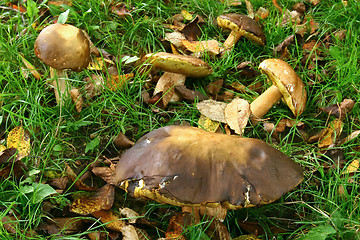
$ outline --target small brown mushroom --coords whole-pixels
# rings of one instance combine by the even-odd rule
[[[183,206],[195,207],[199,206],[216,207],[220,206],[226,209],[236,209],[270,203],[276,200],[299,184],[303,178],[302,168],[286,155],[268,144],[260,140],[230,135],[210,133],[198,128],[185,126],[168,126],[153,131],[140,138],[136,144],[122,155],[116,167],[114,182],[135,197],[139,197],[177,206]]]
[[[303,83],[300,78],[289,64],[282,60],[278,59],[267,59],[260,63],[259,67],[261,71],[267,75],[268,79],[274,84],[269,88],[257,98],[250,104],[250,108],[254,117],[255,124],[258,119],[262,118],[274,104],[282,98],[291,110],[295,116],[299,116],[304,111],[307,99],[307,95],[305,87]]]
[[[259,45],[264,46],[266,42],[266,38],[261,28],[257,22],[253,19],[245,15],[235,14],[224,14],[226,15],[221,15],[217,17],[217,24],[222,28],[229,29],[232,31],[224,43],[224,51],[229,52],[234,46],[242,36],[243,36],[252,42]]]
[[[159,79],[155,88],[154,95],[165,90],[165,85],[173,91],[169,100],[170,102],[179,100],[179,97],[177,97],[173,86],[184,85],[186,77],[201,78],[210,75],[213,71],[212,67],[205,62],[200,59],[190,56],[173,54],[164,52],[160,52],[153,54],[153,53],[145,55],[145,59],[149,61],[153,66],[166,72]],[[169,82],[172,84],[169,87]],[[164,105],[168,105],[165,102]]]
[[[70,85],[66,80],[67,76],[64,70],[69,69],[76,71],[80,71],[88,66],[90,59],[90,52],[89,41],[81,30],[71,25],[57,23],[48,26],[41,31],[35,42],[34,48],[36,56],[47,65],[50,66],[50,73],[52,78],[54,78],[53,84],[55,88],[55,94],[57,102],[61,103],[64,98],[69,95],[68,92]]]

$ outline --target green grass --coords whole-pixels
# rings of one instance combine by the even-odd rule
[[[173,15],[184,9],[202,16],[204,20],[202,40],[213,39],[223,42],[228,35],[213,24],[218,15],[231,12],[246,13],[245,4],[238,6],[228,6],[215,0],[185,1],[125,1],[132,16],[120,17],[111,12],[111,1],[74,1],[72,6],[58,7],[27,1],[28,13],[21,13],[7,8],[8,1],[0,0],[0,99],[1,103],[0,116],[1,139],[5,139],[9,131],[20,124],[28,131],[31,137],[31,154],[22,160],[29,170],[40,170],[26,180],[0,179],[0,218],[15,212],[19,220],[13,234],[5,230],[5,225],[0,222],[0,239],[22,239],[40,239],[48,237],[44,232],[38,230],[42,222],[52,218],[44,209],[44,204],[50,202],[62,211],[72,201],[70,188],[63,194],[37,199],[36,188],[54,176],[64,176],[65,162],[75,169],[78,163],[84,168],[100,156],[113,157],[121,154],[113,145],[112,138],[122,132],[134,142],[149,131],[167,125],[187,122],[195,126],[200,115],[194,104],[185,102],[173,104],[165,110],[152,111],[152,107],[142,102],[141,96],[147,76],[139,74],[139,68],[124,66],[119,60],[118,65],[120,73],[134,72],[135,76],[132,83],[115,92],[106,89],[100,96],[86,101],[83,109],[79,114],[75,110],[74,105],[69,99],[61,110],[56,104],[53,91],[45,80],[49,75],[49,68],[35,56],[33,47],[40,28],[69,8],[70,12],[67,22],[87,31],[94,44],[120,59],[122,55],[139,56],[152,52],[169,50],[163,42],[164,34],[172,30],[163,27],[165,23],[170,23]],[[296,239],[319,232],[324,234],[324,239],[359,239],[358,228],[360,223],[358,171],[352,177],[341,174],[353,159],[360,159],[359,140],[355,139],[336,148],[342,154],[341,162],[337,161],[336,154],[321,154],[317,145],[305,142],[301,137],[301,129],[311,136],[325,128],[327,123],[335,118],[321,112],[318,108],[341,102],[344,98],[351,98],[357,103],[360,98],[360,73],[359,69],[360,37],[360,2],[353,0],[348,2],[348,7],[344,7],[339,0],[322,1],[316,6],[306,3],[308,13],[320,26],[314,35],[304,37],[319,42],[339,29],[346,29],[346,36],[342,41],[334,39],[328,49],[323,49],[314,68],[308,69],[309,61],[301,62],[305,54],[300,43],[293,43],[288,48],[290,56],[288,61],[305,83],[308,94],[307,110],[297,119],[305,124],[304,129],[288,128],[280,136],[280,142],[276,144],[260,124],[256,126],[246,126],[245,137],[259,138],[270,143],[291,157],[303,167],[305,175],[304,181],[295,189],[274,203],[259,207],[228,212],[225,224],[234,238],[247,233],[238,223],[255,222],[263,231],[261,239]],[[246,84],[256,81],[268,86],[264,74],[252,79],[243,81],[235,70],[237,65],[244,61],[251,61],[256,68],[263,59],[277,57],[272,50],[288,36],[295,33],[292,26],[277,26],[282,17],[270,1],[252,1],[254,8],[265,7],[270,11],[269,16],[261,21],[267,40],[265,48],[251,44],[242,38],[227,58],[219,59],[205,56],[205,60],[214,68],[214,74],[201,80],[187,80],[187,85],[205,93],[208,83],[224,78],[226,87],[237,80]],[[177,208],[150,202],[140,202],[137,211],[146,212],[145,218],[157,223],[158,230],[150,230],[152,236],[160,237],[166,229],[171,215]],[[360,128],[360,109],[358,102],[344,120],[343,137]],[[282,118],[291,118],[291,111],[281,102],[264,117],[276,124]],[[23,65],[20,54],[32,63],[43,76],[39,81],[31,75],[27,78],[23,77],[20,69]],[[204,232],[208,226],[205,221],[197,225],[189,227],[187,235],[188,239],[207,239]],[[78,73],[69,73],[72,85],[84,91],[83,78],[91,75],[92,71],[86,70]],[[118,199],[116,206],[134,206],[133,199],[117,188]],[[69,234],[67,239],[78,239],[93,231],[106,230],[102,224],[92,225],[82,234]],[[235,94],[251,102],[259,94],[253,91]],[[101,141],[92,150],[85,152],[86,147],[96,136]],[[280,6],[290,9],[298,1],[279,1]],[[33,192],[26,192],[23,187],[34,186]],[[32,229],[39,233],[32,236],[25,235]],[[340,185],[348,191],[339,196]],[[92,224],[96,219],[87,217]]]

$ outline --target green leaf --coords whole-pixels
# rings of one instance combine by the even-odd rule
[[[328,225],[320,225],[322,226],[318,226],[312,229],[306,234],[298,239],[299,240],[325,240],[328,236],[336,233],[336,231],[332,226]]]
[[[85,153],[87,153],[89,151],[93,151],[100,143],[100,138],[98,137],[94,138],[93,140],[86,144]]]
[[[50,185],[46,184],[39,183],[38,185],[34,183],[33,185],[34,190],[32,198],[34,204],[38,203],[42,201],[47,197],[53,194],[55,194],[57,193]]]
[[[53,151],[57,151],[58,152],[63,150],[62,146],[57,144],[57,145],[54,146]]]
[[[64,24],[64,22],[65,24],[67,20],[69,15],[70,10],[69,9],[59,15],[57,22],[60,23]]]
[[[27,12],[27,16],[28,14],[29,18],[34,18],[37,14],[39,11],[38,7],[37,9],[37,3],[32,0],[28,0],[26,6]]]

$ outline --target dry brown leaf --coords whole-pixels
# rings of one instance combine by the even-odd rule
[[[224,81],[223,79],[220,79],[210,83],[207,87],[209,93],[213,95],[215,95],[219,93],[223,85]]]
[[[318,5],[321,1],[319,0],[306,0],[309,2],[314,6]]]
[[[197,90],[193,90],[189,89],[185,86],[183,85],[179,85],[181,86],[175,86],[175,93],[182,99],[188,100],[192,102],[196,102],[194,101],[197,100],[201,101],[207,99],[208,99],[208,97],[204,95]]]
[[[214,121],[218,121],[224,123],[226,123],[225,113],[225,109],[227,105],[226,103],[217,101],[210,99],[199,102],[196,106],[198,110],[199,110],[202,115],[204,115]]]
[[[1,145],[0,160],[0,165],[7,163],[10,163],[14,161],[15,154],[17,153],[17,149],[15,148],[10,148],[6,149],[6,147],[2,145]]]
[[[94,167],[92,168],[92,172],[97,176],[102,178],[103,180],[109,184],[114,184],[114,180],[115,168],[114,166],[110,165],[110,167]]]
[[[66,170],[65,168],[65,172],[71,181],[73,181],[77,189],[87,191],[93,191],[97,189],[95,187],[91,187],[87,185],[78,178],[76,174],[69,165],[65,164]]]
[[[179,213],[175,213],[175,214],[170,220],[167,230],[166,235],[165,233],[166,239],[173,239],[184,240],[186,239],[184,235],[182,234],[184,234],[186,230],[186,226],[189,226],[191,223],[191,214],[187,212],[183,212]]]
[[[320,107],[321,110],[326,113],[331,114],[337,117],[338,118],[343,119],[353,108],[355,104],[355,102],[351,99],[345,99],[339,104],[335,104],[322,108]]]
[[[328,125],[326,129],[322,134],[319,140],[318,147],[320,148],[324,148],[334,146],[336,142],[342,131],[343,125],[342,121],[340,119],[336,119],[331,122]]]
[[[72,100],[75,104],[76,111],[79,113],[81,112],[83,105],[83,99],[81,94],[79,90],[80,89],[74,88],[70,90],[70,96]]]
[[[180,32],[176,31],[175,32],[167,33],[165,33],[165,40],[169,41],[171,45],[172,51],[178,52],[179,51],[182,53],[184,53],[185,49],[185,47],[183,44],[182,40],[184,40],[186,39],[184,35]]]
[[[264,19],[268,17],[269,13],[269,11],[265,8],[262,7],[258,8],[258,9],[255,14],[255,20],[258,21],[261,19]]]
[[[86,82],[85,89],[85,93],[86,91],[85,97],[88,99],[92,99],[92,98],[101,94],[104,88],[104,80],[102,76],[93,74],[92,73],[91,77],[87,77],[82,80]]]
[[[126,218],[127,222],[132,224],[136,223],[136,220],[141,216],[138,213],[131,209],[126,207],[122,207],[124,208],[119,208],[119,214],[124,218]]]
[[[40,74],[32,64],[26,59],[22,56],[20,56],[22,60],[22,61],[26,67],[26,69],[24,70],[29,71],[38,81],[41,77],[41,75]]]
[[[343,139],[339,141],[338,146],[342,146],[341,145],[354,139],[360,135],[360,130],[355,131],[353,132]]]
[[[186,76],[182,74],[173,73],[169,72],[165,72],[160,78],[157,83],[153,94],[154,96],[159,93],[162,92],[162,99],[164,107],[166,107],[167,106],[169,102],[176,102],[181,100],[180,96],[179,95],[175,93],[175,86],[180,86],[185,84]]]
[[[57,177],[59,178],[54,178],[47,181],[47,185],[48,184],[53,187],[57,189],[65,190],[66,187],[69,179],[67,178],[69,177]]]
[[[248,122],[249,117],[251,113],[250,106],[248,102],[245,100],[237,97],[231,101],[226,107],[224,111],[225,113],[225,118],[227,123],[231,129],[241,136],[243,133],[246,126]]]
[[[50,4],[54,5],[59,6],[63,5],[72,6],[72,0],[54,0],[46,2],[50,5]]]
[[[254,11],[252,4],[249,0],[243,0],[245,1],[248,15],[250,18],[254,19],[255,16]]]
[[[84,221],[84,219],[67,217],[63,217],[65,218],[55,218],[49,219],[54,222],[54,223],[59,229],[62,233],[67,234],[72,234],[77,233],[83,231]]]
[[[207,53],[214,56],[219,54],[220,52],[221,51],[219,42],[215,40],[197,41],[190,41],[186,39],[182,39],[184,40],[181,40],[183,46],[189,51],[193,53],[198,57],[202,56],[203,53]]]
[[[125,16],[130,16],[132,19],[133,20],[132,16],[130,12],[126,7],[124,3],[120,3],[116,4],[117,5],[111,7],[111,12],[117,15],[122,18],[127,17]]]
[[[81,215],[87,215],[94,212],[101,210],[108,210],[112,207],[114,199],[114,186],[109,184],[106,184],[106,185],[99,189],[94,193],[90,196],[80,197],[74,200],[70,207],[70,211]]]
[[[16,148],[18,151],[18,157],[17,157],[19,160],[26,156],[30,153],[30,138],[28,133],[20,126],[16,127],[10,131],[7,137],[7,148]]]
[[[293,42],[295,38],[295,34],[291,35],[283,40],[283,42],[278,45],[274,50],[274,54],[283,54],[286,50],[287,52],[287,47]]]
[[[218,121],[214,121],[207,117],[203,115],[201,115],[198,121],[198,127],[203,129],[207,131],[208,132],[216,132],[220,125],[220,122]]]
[[[96,218],[98,218],[104,225],[105,223],[106,228],[119,232],[121,232],[123,227],[126,225],[125,221],[121,220],[121,217],[117,214],[109,210],[100,210],[102,211],[93,212],[92,215]]]
[[[129,148],[134,145],[134,142],[130,140],[121,132],[115,137],[114,138],[113,142],[116,147],[121,149],[128,148]]]
[[[122,228],[121,232],[123,236],[122,240],[138,240],[140,239],[138,235],[137,231],[135,227],[131,225],[126,225]]]
[[[278,134],[277,129],[273,123],[265,122],[263,123],[264,129],[265,131],[278,142],[280,142],[280,139]]]
[[[107,80],[107,85],[110,91],[116,91],[123,88],[123,86],[129,82],[129,80],[133,78],[134,77],[134,73],[128,73],[130,74],[118,75],[111,75]]]
[[[201,35],[202,33],[201,28],[200,28],[204,21],[198,14],[195,18],[182,29],[182,32],[187,40],[192,41],[197,41]]]

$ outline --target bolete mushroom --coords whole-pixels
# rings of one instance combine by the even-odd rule
[[[164,102],[165,107],[169,101],[178,101],[179,99],[174,92],[173,86],[184,85],[186,77],[201,78],[210,75],[213,71],[212,67],[202,60],[191,56],[174,54],[163,52],[154,53],[147,54],[144,58],[155,67],[164,71],[165,72],[158,81],[154,91],[154,95],[165,90],[166,85],[169,90],[173,92],[168,95],[170,96],[169,100],[165,101]]]
[[[253,115],[253,119],[256,124],[256,121],[264,116],[274,104],[282,98],[288,106],[295,116],[299,116],[304,111],[307,99],[307,95],[305,87],[303,83],[292,67],[286,62],[282,60],[278,59],[267,59],[260,63],[259,68],[261,72],[266,74],[268,79],[274,84],[258,97],[250,104],[250,108]]]
[[[153,131],[140,138],[137,143],[123,154],[117,164],[114,179],[114,183],[124,189],[135,197],[155,200],[162,203],[178,206],[193,206],[221,207],[227,209],[236,209],[270,203],[276,200],[299,184],[303,178],[303,173],[301,167],[286,155],[268,144],[258,139],[244,138],[233,135],[210,133],[198,128],[186,126],[167,126]]]
[[[50,66],[50,73],[52,78],[54,79],[53,84],[55,88],[55,94],[57,102],[60,103],[69,95],[68,92],[70,85],[66,80],[67,76],[65,69],[69,69],[75,71],[80,71],[88,66],[90,59],[90,51],[89,42],[84,33],[79,29],[71,25],[67,24],[55,23],[57,24],[52,24],[43,29],[38,36],[35,42],[34,48],[36,56],[47,65]]]
[[[259,24],[253,19],[245,15],[237,14],[224,14],[226,15],[221,15],[217,17],[217,23],[219,27],[232,30],[224,43],[224,53],[229,52],[239,40],[243,36],[252,42],[259,45],[264,46],[266,42],[266,38]]]

